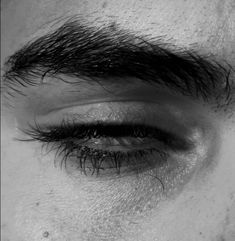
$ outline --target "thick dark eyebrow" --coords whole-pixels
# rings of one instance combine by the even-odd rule
[[[111,78],[120,78],[127,77],[140,79],[149,83],[170,88],[183,94],[208,100],[212,97],[218,99],[222,96],[229,102],[231,98],[230,73],[232,69],[228,64],[223,65],[217,62],[210,56],[202,56],[192,51],[177,48],[166,43],[162,43],[160,39],[149,39],[126,31],[111,27],[105,27],[101,28],[89,26],[76,20],[69,20],[57,29],[27,44],[8,59],[5,64],[4,85],[2,86],[17,92],[18,90],[17,86],[26,86],[39,84],[41,79],[45,78],[45,76],[51,76],[55,77],[62,74],[74,77],[85,77],[90,81],[100,79],[107,81]]]

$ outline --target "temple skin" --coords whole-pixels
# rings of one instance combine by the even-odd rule
[[[53,166],[53,152],[42,157],[40,143],[18,142],[14,139],[20,135],[18,129],[30,119],[29,103],[39,103],[44,98],[51,98],[51,92],[46,89],[38,96],[33,94],[37,92],[33,87],[26,92],[30,98],[15,96],[16,108],[3,108],[2,115],[2,240],[18,241],[59,240],[88,240],[167,241],[223,241],[231,241],[235,239],[235,148],[235,124],[234,105],[226,111],[220,109],[216,111],[209,106],[200,102],[194,103],[186,97],[176,95],[167,99],[165,106],[161,104],[166,97],[159,97],[156,104],[158,111],[152,116],[162,115],[163,121],[168,110],[174,110],[172,119],[183,120],[186,126],[191,126],[194,118],[197,122],[199,115],[206,120],[198,123],[205,129],[206,136],[202,138],[202,153],[208,145],[208,162],[197,173],[184,188],[169,198],[163,199],[154,194],[150,195],[150,190],[158,192],[160,189],[148,180],[141,182],[140,187],[136,187],[131,176],[126,176],[115,181],[86,178],[61,171]],[[235,5],[233,0],[185,0],[139,0],[121,1],[109,0],[104,1],[96,0],[60,0],[56,1],[36,0],[3,0],[2,5],[2,30],[1,53],[2,65],[6,59],[27,42],[55,29],[68,17],[76,15],[95,27],[106,26],[112,29],[119,28],[155,38],[159,38],[180,48],[193,49],[203,55],[213,55],[217,61],[225,61],[235,68]],[[94,85],[91,90],[85,83],[79,90],[83,96],[97,94],[98,108],[102,109],[102,98],[106,92],[99,86]],[[146,211],[142,206],[141,197],[153,197],[157,200],[150,200],[151,208]],[[59,95],[65,89],[69,87],[62,82],[52,94]],[[79,109],[74,106],[69,112],[79,114]],[[195,136],[200,142],[201,132],[196,132]],[[135,210],[136,215],[128,214],[128,210]],[[131,111],[137,107],[132,102],[130,106]],[[120,86],[113,87],[119,94]],[[234,72],[230,78],[235,82]],[[90,111],[91,118],[97,114]],[[130,92],[133,93],[133,85],[130,85]],[[121,115],[125,115],[129,111],[123,111]],[[56,115],[50,119],[58,120]],[[187,114],[184,120],[182,112]],[[139,189],[134,193],[132,188]],[[139,98],[133,94],[134,100]],[[67,170],[73,174],[74,170]]]

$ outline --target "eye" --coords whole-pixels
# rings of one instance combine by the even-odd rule
[[[50,126],[42,127],[37,124],[24,132],[32,138],[28,140],[36,140],[46,144],[47,148],[50,148],[56,152],[56,160],[60,159],[60,165],[66,167],[67,162],[74,163],[79,170],[86,175],[119,175],[123,173],[141,173],[153,168],[157,168],[162,166],[167,165],[167,159],[170,153],[177,152],[184,152],[192,149],[192,143],[188,140],[182,138],[172,133],[160,129],[156,127],[133,123],[110,123],[100,122],[85,124],[79,124],[71,122],[62,121],[60,125],[56,126]]]

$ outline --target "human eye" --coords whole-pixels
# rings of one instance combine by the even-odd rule
[[[115,173],[120,174],[122,170],[140,172],[144,169],[156,166],[162,161],[166,161],[168,151],[182,151],[190,149],[190,142],[182,139],[172,134],[154,127],[141,124],[127,123],[106,123],[99,122],[87,124],[81,124],[71,123],[63,121],[59,126],[51,126],[44,128],[36,125],[30,129],[27,133],[33,140],[37,140],[48,145],[52,145],[56,152],[56,156],[61,158],[61,165],[65,166],[68,159],[72,160],[77,164],[79,169],[85,174],[90,173],[91,175],[105,173],[107,169],[113,169]]]
[[[154,104],[124,103],[114,102],[116,103],[102,103],[86,105],[82,107],[76,107],[53,113],[46,118],[33,122],[22,131],[27,135],[26,140],[38,141],[46,151],[53,152],[55,156],[54,160],[55,164],[66,169],[73,169],[73,173],[81,175],[88,178],[111,179],[116,178],[150,176],[154,178],[158,181],[163,189],[171,187],[177,183],[183,183],[183,180],[194,172],[201,154],[197,153],[197,141],[195,138],[195,128],[188,124],[187,121],[177,117],[163,108],[160,112],[158,105]],[[188,120],[188,116],[184,117]]]

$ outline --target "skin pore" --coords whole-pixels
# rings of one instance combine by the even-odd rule
[[[26,97],[17,94],[11,102],[15,108],[2,107],[2,239],[12,241],[43,240],[70,241],[80,240],[175,241],[209,241],[232,241],[235,237],[235,161],[235,123],[234,106],[232,102],[227,110],[214,108],[214,103],[208,103],[166,90],[156,88],[156,92],[149,86],[137,80],[122,79],[110,84],[92,84],[80,79],[80,85],[72,88],[67,82],[46,78],[50,85],[42,86],[32,86],[25,91]],[[204,0],[198,1],[164,0],[108,1],[90,0],[85,1],[69,0],[50,1],[42,0],[2,1],[2,48],[1,55],[2,63],[16,51],[28,42],[56,29],[72,16],[77,16],[95,27],[106,27],[113,31],[121,29],[153,39],[160,39],[178,48],[191,49],[200,54],[213,56],[216,61],[223,61],[235,68],[235,47],[234,30],[235,8],[234,1]],[[70,161],[66,170],[54,167],[55,151],[46,152],[42,151],[42,142],[20,142],[15,138],[25,138],[24,134],[19,130],[34,122],[36,116],[39,124],[59,124],[63,116],[72,119],[84,118],[84,122],[97,120],[128,121],[138,120],[167,129],[178,135],[185,136],[196,143],[196,148],[183,154],[178,152],[171,156],[169,168],[156,168],[157,176],[161,177],[165,185],[164,193],[159,179],[153,178],[153,170],[140,173],[139,178],[129,173],[111,176],[107,174],[99,177],[82,175]],[[230,76],[231,81],[235,82],[234,71]]]

